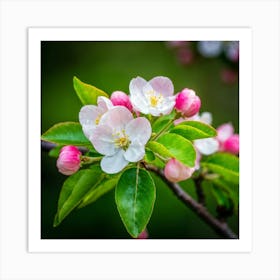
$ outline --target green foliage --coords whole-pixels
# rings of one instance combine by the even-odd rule
[[[201,167],[205,167],[214,173],[218,174],[219,175],[225,180],[232,183],[237,184],[239,183],[239,159],[238,157],[231,154],[225,153],[216,153],[212,155],[207,157],[201,161]]]
[[[87,105],[91,104],[93,105],[97,104],[97,100],[98,96],[101,96],[108,97],[108,94],[101,90],[91,85],[85,83],[81,81],[76,77],[74,77],[73,80],[73,85],[78,97],[80,97],[79,98],[83,105]]]
[[[168,133],[159,137],[157,141],[165,147],[172,156],[171,157],[175,158],[180,161],[184,164],[192,168],[195,164],[196,154],[196,152],[193,145],[190,141],[179,135],[174,133]]]
[[[211,126],[207,124],[197,121],[189,121],[181,123],[173,128],[172,128],[170,132],[178,134],[189,140],[201,139],[204,138],[215,137],[217,134],[216,130]]]
[[[81,170],[71,176],[67,178],[62,187],[59,198],[57,212],[54,221],[54,226],[58,226],[69,213],[78,206],[91,189],[94,188],[101,182],[105,175],[101,170],[99,166],[94,165],[89,169]]]
[[[155,187],[154,182],[150,174],[146,170],[138,168],[131,168],[124,171],[119,180],[115,192],[115,198],[118,210],[122,220],[129,234],[135,238],[145,229],[148,223],[152,213],[156,195]]]
[[[66,145],[85,146],[90,147],[92,146],[88,139],[85,136],[82,130],[82,128],[80,124],[75,122],[62,122],[64,123],[60,123],[56,124],[46,131],[41,137],[41,139],[46,141],[60,145]]]
[[[49,154],[50,158],[51,157],[57,158],[59,155],[60,151],[63,146],[64,145],[59,145],[55,147],[50,150],[48,154]]]
[[[117,183],[119,178],[118,176],[115,176],[113,177],[106,178],[102,181],[101,181],[99,185],[96,185],[93,187],[91,189],[83,199],[78,208],[81,208],[86,206],[94,202],[102,196],[110,191],[115,187]]]
[[[162,144],[155,141],[150,141],[147,145],[148,148],[156,154],[160,155],[163,158],[168,159],[174,157],[172,153]]]
[[[154,123],[152,124],[152,128],[153,132],[158,133],[170,122],[172,125],[173,121],[175,114],[175,112],[174,111],[168,115],[165,115],[156,119]]]

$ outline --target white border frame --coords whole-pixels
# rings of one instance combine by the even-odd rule
[[[142,28],[32,28],[28,29],[29,39],[29,76],[29,108],[36,108],[29,111],[29,229],[29,243],[28,247],[30,252],[247,252],[251,250],[252,241],[251,236],[251,198],[252,175],[251,171],[252,161],[251,145],[252,141],[252,126],[251,72],[252,68],[251,61],[252,48],[251,43],[251,30],[247,28],[167,28]],[[40,203],[41,199],[40,186],[41,181],[40,174],[40,123],[41,117],[40,113],[41,71],[41,41],[171,41],[174,40],[187,40],[196,41],[201,40],[240,41],[240,68],[239,72],[240,80],[239,88],[240,104],[240,133],[241,137],[240,150],[240,211],[239,216],[240,222],[239,233],[239,239],[232,240],[228,239],[214,239],[144,240],[107,240],[93,239],[89,240],[73,239],[63,240],[41,239]]]
[[[280,36],[280,4],[278,0],[184,0],[163,1],[157,0],[128,1],[108,0],[99,1],[65,0],[58,1],[46,0],[39,1],[25,0],[0,0],[0,126],[1,130],[0,173],[0,280],[20,279],[37,280],[63,279],[72,280],[106,280],[110,279],[129,280],[135,279],[178,280],[224,280],[228,279],[253,280],[279,280],[280,246],[279,238],[280,234],[279,149],[279,116]],[[38,253],[28,253],[27,248],[27,94],[27,28],[34,26],[46,27],[129,26],[150,26],[154,25],[158,26],[237,27],[251,27],[253,35],[253,128],[253,221],[252,225],[253,231],[252,249],[250,253],[225,253],[149,254],[104,254],[78,253],[74,254]],[[269,133],[263,135],[263,129]],[[264,100],[269,101],[264,107]],[[19,146],[15,153],[12,152]],[[269,197],[263,195],[268,193]]]

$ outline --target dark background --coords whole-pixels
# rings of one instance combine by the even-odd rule
[[[140,76],[147,80],[157,76],[168,76],[173,82],[176,93],[186,87],[194,89],[201,99],[202,103],[201,112],[208,111],[213,114],[213,123],[214,127],[226,122],[232,122],[237,133],[239,127],[238,64],[227,60],[223,52],[219,55],[211,58],[202,56],[197,50],[197,42],[189,42],[189,48],[192,54],[191,62],[187,62],[178,56],[178,47],[171,47],[165,42],[41,42],[42,89],[41,96],[41,127],[42,133],[56,123],[66,121],[78,121],[78,114],[82,105],[76,95],[72,85],[73,76],[77,76],[82,81],[93,85],[103,90],[109,94],[116,90],[121,90],[127,93],[130,80],[136,76]],[[109,192],[94,203],[82,209],[73,211],[56,229],[52,227],[60,190],[66,176],[59,173],[56,168],[56,159],[48,156],[47,152],[42,151],[41,174],[41,238],[67,238],[100,238],[130,238],[124,227],[118,214],[114,199],[114,191]],[[150,238],[169,238],[173,239],[184,238],[220,238],[215,232],[177,199],[161,180],[154,176],[157,192],[157,196],[152,216],[148,226]],[[216,204],[210,191],[209,186],[205,185],[206,202],[211,212],[215,215]],[[237,80],[226,81],[221,78],[221,73],[226,69],[233,71],[237,76]],[[188,193],[195,197],[195,188],[190,180],[181,184]],[[238,233],[238,216],[234,215],[228,221],[234,231]]]

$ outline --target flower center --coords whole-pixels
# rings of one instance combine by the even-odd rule
[[[148,92],[147,93],[149,97],[150,105],[153,107],[157,107],[158,104],[162,102],[163,98],[163,96],[159,93],[157,93],[153,90],[152,90]]]
[[[129,139],[128,134],[127,136],[124,130],[121,130],[123,131],[117,133],[113,136],[115,136],[114,142],[116,147],[121,148],[125,150],[127,150],[131,142]]]
[[[102,116],[102,114],[99,114],[95,120],[95,125],[98,125]]]

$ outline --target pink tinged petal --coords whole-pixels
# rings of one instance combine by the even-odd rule
[[[126,107],[120,106],[115,106],[104,114],[101,118],[100,121],[100,125],[104,125],[108,126],[112,128],[114,132],[118,132],[124,129],[127,123],[131,121],[133,119],[133,115],[132,114]]]
[[[149,83],[155,91],[161,94],[165,97],[173,95],[174,91],[174,87],[172,82],[169,78],[161,76],[157,76],[159,77],[154,77],[153,79],[149,81]]]
[[[195,170],[195,168],[188,167],[183,164],[179,161],[173,158],[168,161],[164,169],[164,174],[167,179],[172,182],[177,182],[185,180],[191,177],[193,173]]]
[[[231,136],[233,135],[234,131],[234,129],[231,123],[227,123],[222,125],[217,128],[217,132],[218,134],[216,138],[222,143]]]
[[[175,120],[173,121],[175,122],[173,122],[175,126],[178,125],[183,122],[187,120],[186,119],[181,117],[182,118],[179,118]]]
[[[147,84],[147,81],[140,77],[136,77],[138,78],[135,78],[131,80],[129,86],[129,90],[132,97],[133,95],[138,93],[139,94],[140,92],[140,95],[143,91],[144,86]]]
[[[206,138],[204,139],[199,139],[194,141],[194,144],[196,148],[201,154],[205,155],[209,155],[214,153],[218,151],[219,147],[219,142],[214,138]]]
[[[237,134],[235,134],[231,136],[223,143],[223,150],[230,153],[235,154],[239,154],[239,135]]]
[[[195,168],[194,166],[195,170],[198,170],[200,167],[200,161],[202,157],[200,152],[196,149],[196,153]]]
[[[110,98],[113,105],[116,106],[123,106],[132,111],[132,105],[128,95],[121,91],[117,91],[113,92]]]
[[[158,107],[158,111],[161,113],[159,114],[165,115],[170,114],[174,107],[175,103],[175,98],[173,95],[172,97],[168,97],[164,98],[163,102]]]
[[[113,131],[111,127],[104,125],[98,125],[95,130],[93,134],[92,136],[91,134],[90,140],[97,152],[101,154],[110,156],[116,153],[117,149],[117,148],[114,141],[113,135]]]
[[[103,96],[99,96],[97,100],[98,107],[103,111],[103,113],[107,112],[109,110],[113,107],[113,105],[110,99],[107,98]]]
[[[212,114],[209,112],[203,112],[200,117],[200,121],[207,124],[211,125],[212,121]]]
[[[130,99],[133,107],[135,111],[137,111],[141,112],[145,114],[148,114],[149,112],[148,108],[149,104],[147,97],[142,93],[140,93],[136,92],[138,93],[131,94]]]
[[[145,146],[141,143],[138,141],[134,141],[136,142],[131,143],[126,151],[125,150],[124,157],[125,159],[130,162],[137,162],[143,158],[145,154]]]
[[[129,138],[129,139],[132,143],[137,140],[137,141],[143,145],[144,145],[147,143],[151,136],[152,130],[150,122],[144,117],[140,117],[130,121],[126,126],[125,128],[125,132]]]
[[[100,164],[101,165],[101,169],[106,173],[110,174],[114,174],[120,172],[123,168],[127,166],[129,162],[124,158],[124,155],[125,151],[121,149],[119,149],[114,155],[108,156],[103,157]]]
[[[89,137],[93,132],[96,126],[97,126],[98,120],[102,115],[103,114],[103,110],[94,105],[87,105],[82,107],[79,113],[79,121],[82,126],[84,134],[89,138]]]

